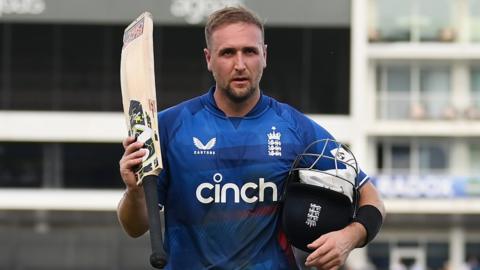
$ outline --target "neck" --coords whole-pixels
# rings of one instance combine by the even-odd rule
[[[260,92],[258,88],[251,96],[242,102],[238,102],[231,99],[224,93],[216,88],[214,95],[214,99],[218,108],[224,112],[227,117],[242,117],[249,113],[256,105],[260,98]]]

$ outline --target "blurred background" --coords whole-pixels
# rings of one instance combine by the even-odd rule
[[[244,4],[265,19],[268,63],[261,85],[264,92],[299,109],[327,128],[340,140],[349,144],[385,200],[388,216],[380,235],[367,248],[355,250],[349,260],[349,269],[378,270],[448,270],[479,269],[480,245],[480,0],[213,0],[0,0],[0,269],[58,270],[63,269],[148,269],[149,243],[147,236],[132,240],[123,233],[116,219],[115,208],[122,194],[123,185],[118,172],[118,162],[123,152],[121,141],[127,134],[122,112],[119,72],[123,29],[143,11],[150,11],[154,17],[155,60],[158,107],[162,109],[205,92],[214,82],[207,70],[202,50],[204,46],[203,27],[206,15],[218,8],[230,4]]]

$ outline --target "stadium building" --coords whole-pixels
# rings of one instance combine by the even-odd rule
[[[119,72],[123,29],[143,11],[150,11],[154,17],[156,83],[159,108],[165,108],[206,91],[214,83],[204,60],[203,22],[208,12],[227,4],[243,4],[259,13],[266,21],[266,41],[268,45],[268,63],[261,86],[266,93],[305,112],[329,130],[341,141],[349,144],[385,199],[388,217],[381,233],[367,248],[353,251],[349,260],[352,269],[393,269],[397,263],[428,269],[460,269],[467,260],[480,256],[480,0],[298,0],[159,0],[147,1],[107,0],[85,1],[61,0],[0,0],[0,269],[148,269],[149,242],[147,236],[132,240],[123,233],[116,219],[115,208],[122,194],[123,185],[118,172],[118,162],[123,152],[121,141],[127,134],[122,112]]]

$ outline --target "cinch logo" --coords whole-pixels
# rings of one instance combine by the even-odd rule
[[[233,201],[236,203],[240,203],[240,198],[243,202],[252,203],[259,201],[261,202],[265,201],[265,194],[266,190],[270,189],[272,195],[271,199],[274,203],[278,200],[276,183],[270,182],[265,182],[265,178],[259,178],[259,183],[249,182],[240,187],[233,183],[221,184],[223,177],[220,173],[213,174],[213,180],[216,184],[208,183],[203,183],[198,186],[196,190],[196,196],[199,202],[204,204],[208,204],[213,202],[218,203],[225,203],[229,200],[231,200],[230,196],[233,196]],[[248,190],[258,190],[258,192],[253,192],[259,195],[248,196]]]
[[[215,151],[210,149],[212,149],[215,146],[216,142],[216,138],[211,138],[205,146],[198,138],[194,137],[193,138],[193,142],[195,146],[198,149],[193,152],[196,155],[215,155]]]

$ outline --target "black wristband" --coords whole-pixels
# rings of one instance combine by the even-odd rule
[[[364,205],[359,208],[355,217],[353,221],[361,224],[365,227],[367,235],[366,240],[362,247],[369,243],[369,242],[373,240],[379,231],[383,223],[383,217],[380,211],[375,207],[371,205]]]

